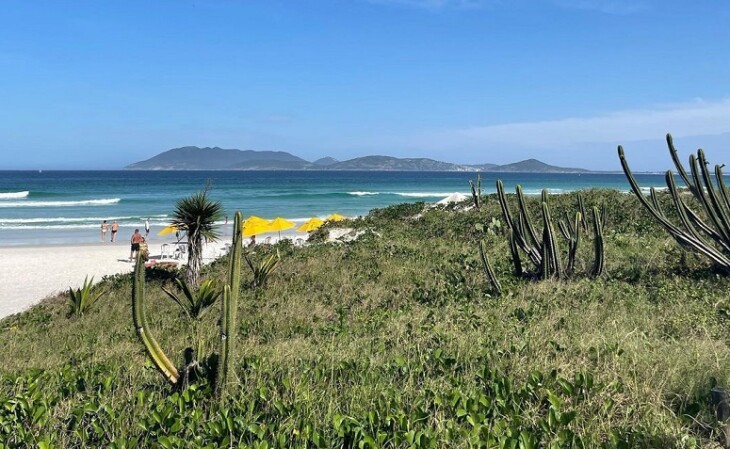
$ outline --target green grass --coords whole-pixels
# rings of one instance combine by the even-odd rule
[[[67,317],[66,297],[51,298],[29,311],[0,321],[0,344],[4,358],[0,373],[0,447],[406,447],[607,447],[716,447],[719,429],[707,396],[714,383],[730,386],[730,279],[714,274],[705,260],[681,250],[652,220],[632,196],[603,191],[585,192],[586,205],[606,203],[609,217],[605,226],[606,274],[597,280],[586,276],[593,258],[590,239],[583,239],[575,275],[570,280],[538,282],[514,277],[505,236],[479,231],[474,225],[501,218],[495,197],[486,198],[480,211],[431,210],[415,220],[423,205],[401,205],[377,211],[348,225],[375,231],[349,244],[315,244],[302,248],[280,245],[281,262],[264,289],[243,289],[239,303],[238,347],[233,370],[239,381],[226,405],[212,399],[211,386],[201,383],[183,392],[173,392],[146,358],[131,326],[131,276],[105,278],[102,288],[109,292],[82,316]],[[163,349],[177,364],[192,339],[177,306],[163,295],[160,285],[172,285],[169,272],[148,272],[148,320]],[[480,263],[477,243],[482,238],[505,294],[493,298]],[[208,353],[216,348],[218,305],[202,319],[200,333]],[[573,196],[550,197],[555,217],[575,208]],[[203,276],[224,280],[227,263],[223,260],[207,268]],[[276,252],[257,248],[257,262]],[[252,277],[244,266],[244,283]],[[538,204],[530,201],[536,218]]]

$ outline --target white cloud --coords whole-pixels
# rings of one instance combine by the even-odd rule
[[[670,131],[677,137],[720,134],[730,132],[730,98],[714,102],[698,100],[689,103],[646,109],[628,110],[592,117],[579,117],[533,122],[524,122],[474,127],[437,132],[427,137],[424,142],[455,147],[469,147],[489,145],[503,145],[532,148],[558,148],[563,146],[585,143],[615,142],[654,139]]]

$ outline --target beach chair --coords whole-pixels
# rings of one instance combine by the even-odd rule
[[[295,246],[304,246],[305,241],[304,240],[303,238],[296,238],[294,242]]]
[[[186,257],[187,253],[187,243],[177,243],[174,251],[173,256],[176,259],[183,259]]]
[[[273,239],[269,236],[264,239],[263,243],[269,245],[267,244],[271,244],[272,240]]]

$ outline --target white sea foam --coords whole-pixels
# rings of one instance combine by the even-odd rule
[[[19,207],[62,207],[85,206],[100,206],[116,204],[122,199],[118,198],[112,198],[110,199],[97,199],[91,200],[69,201],[34,201],[12,202],[0,202],[0,208]]]
[[[387,192],[394,195],[405,197],[420,198],[440,198],[448,196],[455,192],[439,193],[441,192]]]
[[[650,194],[652,188],[653,188],[658,192],[669,191],[668,187],[664,186],[654,186],[652,187],[640,187],[641,192],[646,195]]]
[[[52,217],[44,218],[40,217],[32,218],[4,218],[0,217],[0,224],[20,224],[43,223],[62,223],[85,222],[89,222],[100,223],[104,220],[111,221],[126,221],[143,222],[146,217],[132,216],[113,216],[109,217]],[[167,217],[167,214],[162,214],[158,215],[149,215],[151,225],[152,224],[167,224],[167,221],[160,221],[161,218]]]
[[[0,200],[14,199],[18,199],[25,198],[29,195],[30,191],[22,191],[18,192],[0,192]]]
[[[355,191],[353,192],[346,192],[350,195],[357,196],[370,196],[377,195],[381,194],[379,192],[359,191]]]

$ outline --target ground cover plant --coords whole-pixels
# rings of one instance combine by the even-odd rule
[[[406,204],[379,210],[346,226],[371,230],[352,243],[260,246],[249,256],[254,267],[275,256],[279,262],[262,289],[252,287],[253,273],[243,266],[234,329],[238,348],[231,362],[229,393],[221,403],[214,398],[214,385],[203,379],[179,390],[169,388],[139,343],[131,319],[132,275],[107,277],[98,288],[107,294],[83,315],[68,320],[66,296],[52,298],[26,312],[0,320],[0,342],[5,360],[0,369],[0,447],[95,447],[128,448],[226,447],[419,448],[425,447],[542,448],[719,447],[721,429],[708,398],[714,385],[730,385],[730,279],[712,270],[701,256],[681,249],[633,196],[611,191],[583,191],[586,204],[605,204],[605,265],[602,277],[585,276],[536,282],[516,276],[504,227],[497,195],[482,196],[479,209],[437,208],[424,211],[422,204]],[[184,365],[182,356],[191,339],[181,338],[180,308],[161,288],[174,289],[176,273],[152,268],[146,274],[147,323],[175,366]],[[219,300],[196,324],[203,347],[219,346]],[[230,267],[228,258],[202,268],[201,277],[225,285]],[[550,195],[550,211],[556,218],[575,211],[575,195]],[[502,294],[496,297],[485,276],[478,250],[481,241],[500,283]],[[575,270],[589,273],[595,253],[592,245],[578,245]],[[531,216],[540,217],[541,199],[527,197],[525,206]],[[655,195],[663,207],[673,203],[670,194]]]

